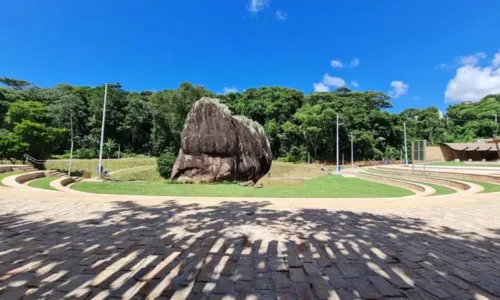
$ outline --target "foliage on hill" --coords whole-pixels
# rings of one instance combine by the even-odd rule
[[[313,93],[306,95],[295,89],[280,87],[251,88],[241,93],[232,93],[225,95],[216,95],[200,86],[184,83],[178,88],[173,90],[132,92],[124,90],[120,84],[108,85],[108,97],[105,129],[106,139],[113,139],[116,145],[111,151],[116,151],[119,145],[122,152],[160,154],[166,152],[177,153],[180,146],[180,136],[186,116],[192,104],[203,96],[216,97],[226,104],[234,114],[247,116],[263,125],[270,140],[274,156],[292,161],[304,160],[309,152],[314,160],[335,160],[335,137],[336,113],[339,113],[340,152],[345,153],[346,160],[350,155],[350,133],[354,135],[355,155],[356,160],[366,159],[398,158],[403,145],[403,122],[407,122],[408,141],[426,139],[432,144],[443,142],[463,142],[478,138],[490,138],[498,134],[500,128],[494,121],[494,114],[500,114],[500,95],[491,95],[474,104],[458,104],[448,107],[446,114],[449,118],[441,118],[437,108],[409,109],[397,114],[386,111],[392,107],[389,97],[383,93],[374,91],[358,92],[342,87],[331,93]],[[104,87],[74,86],[63,84],[50,88],[39,88],[26,81],[0,77],[0,112],[0,158],[21,158],[24,152],[39,158],[67,152],[70,147],[70,124],[72,119],[75,147],[82,153],[97,153],[101,124]]]

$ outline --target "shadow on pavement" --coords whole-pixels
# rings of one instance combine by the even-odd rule
[[[21,214],[0,214],[0,299],[59,299],[63,298],[92,299],[122,298],[127,299],[160,298],[173,299],[223,298],[229,294],[238,299],[493,299],[500,296],[500,241],[470,232],[462,232],[444,227],[434,228],[421,219],[316,209],[300,210],[294,212],[266,209],[267,203],[225,202],[217,206],[178,205],[174,200],[158,206],[143,206],[130,202],[117,202],[111,211],[101,212],[99,217],[82,221],[66,222]]]

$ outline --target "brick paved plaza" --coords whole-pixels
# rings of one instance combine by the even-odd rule
[[[289,211],[277,208],[270,202],[233,200],[210,206],[202,205],[203,201],[158,200],[153,202],[119,201],[37,200],[3,196],[0,204],[0,299],[117,299],[203,299],[491,299],[500,298],[500,202],[494,201],[498,194],[474,203],[442,204],[422,203],[422,207],[399,207],[379,202],[378,208],[315,209],[297,208]]]

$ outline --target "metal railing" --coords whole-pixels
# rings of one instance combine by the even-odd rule
[[[22,155],[25,159],[25,163],[28,164],[29,164],[38,169],[44,169],[45,167],[46,160],[39,160],[27,154]]]

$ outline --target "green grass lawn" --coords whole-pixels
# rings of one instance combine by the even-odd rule
[[[21,171],[10,171],[12,172],[8,172],[0,173],[0,186],[6,186],[2,184],[2,180],[7,177],[14,175],[24,173]]]
[[[50,186],[50,182],[56,179],[55,177],[49,177],[51,176],[47,177],[43,177],[32,181],[28,183],[28,186],[36,188],[44,189],[49,190],[57,190]]]
[[[270,186],[260,189],[241,187],[235,184],[169,184],[157,182],[81,182],[72,186],[73,189],[85,192],[111,194],[146,195],[171,196],[195,196],[218,197],[265,197],[288,198],[329,198],[400,197],[413,195],[414,193],[408,190],[401,188],[368,181],[356,178],[346,178],[339,176],[325,176],[305,181],[303,184],[292,186]]]
[[[469,163],[459,162],[450,161],[446,162],[439,162],[430,164],[430,165],[437,166],[457,166],[468,167],[466,166],[475,167],[495,167],[500,168],[500,163]]]

